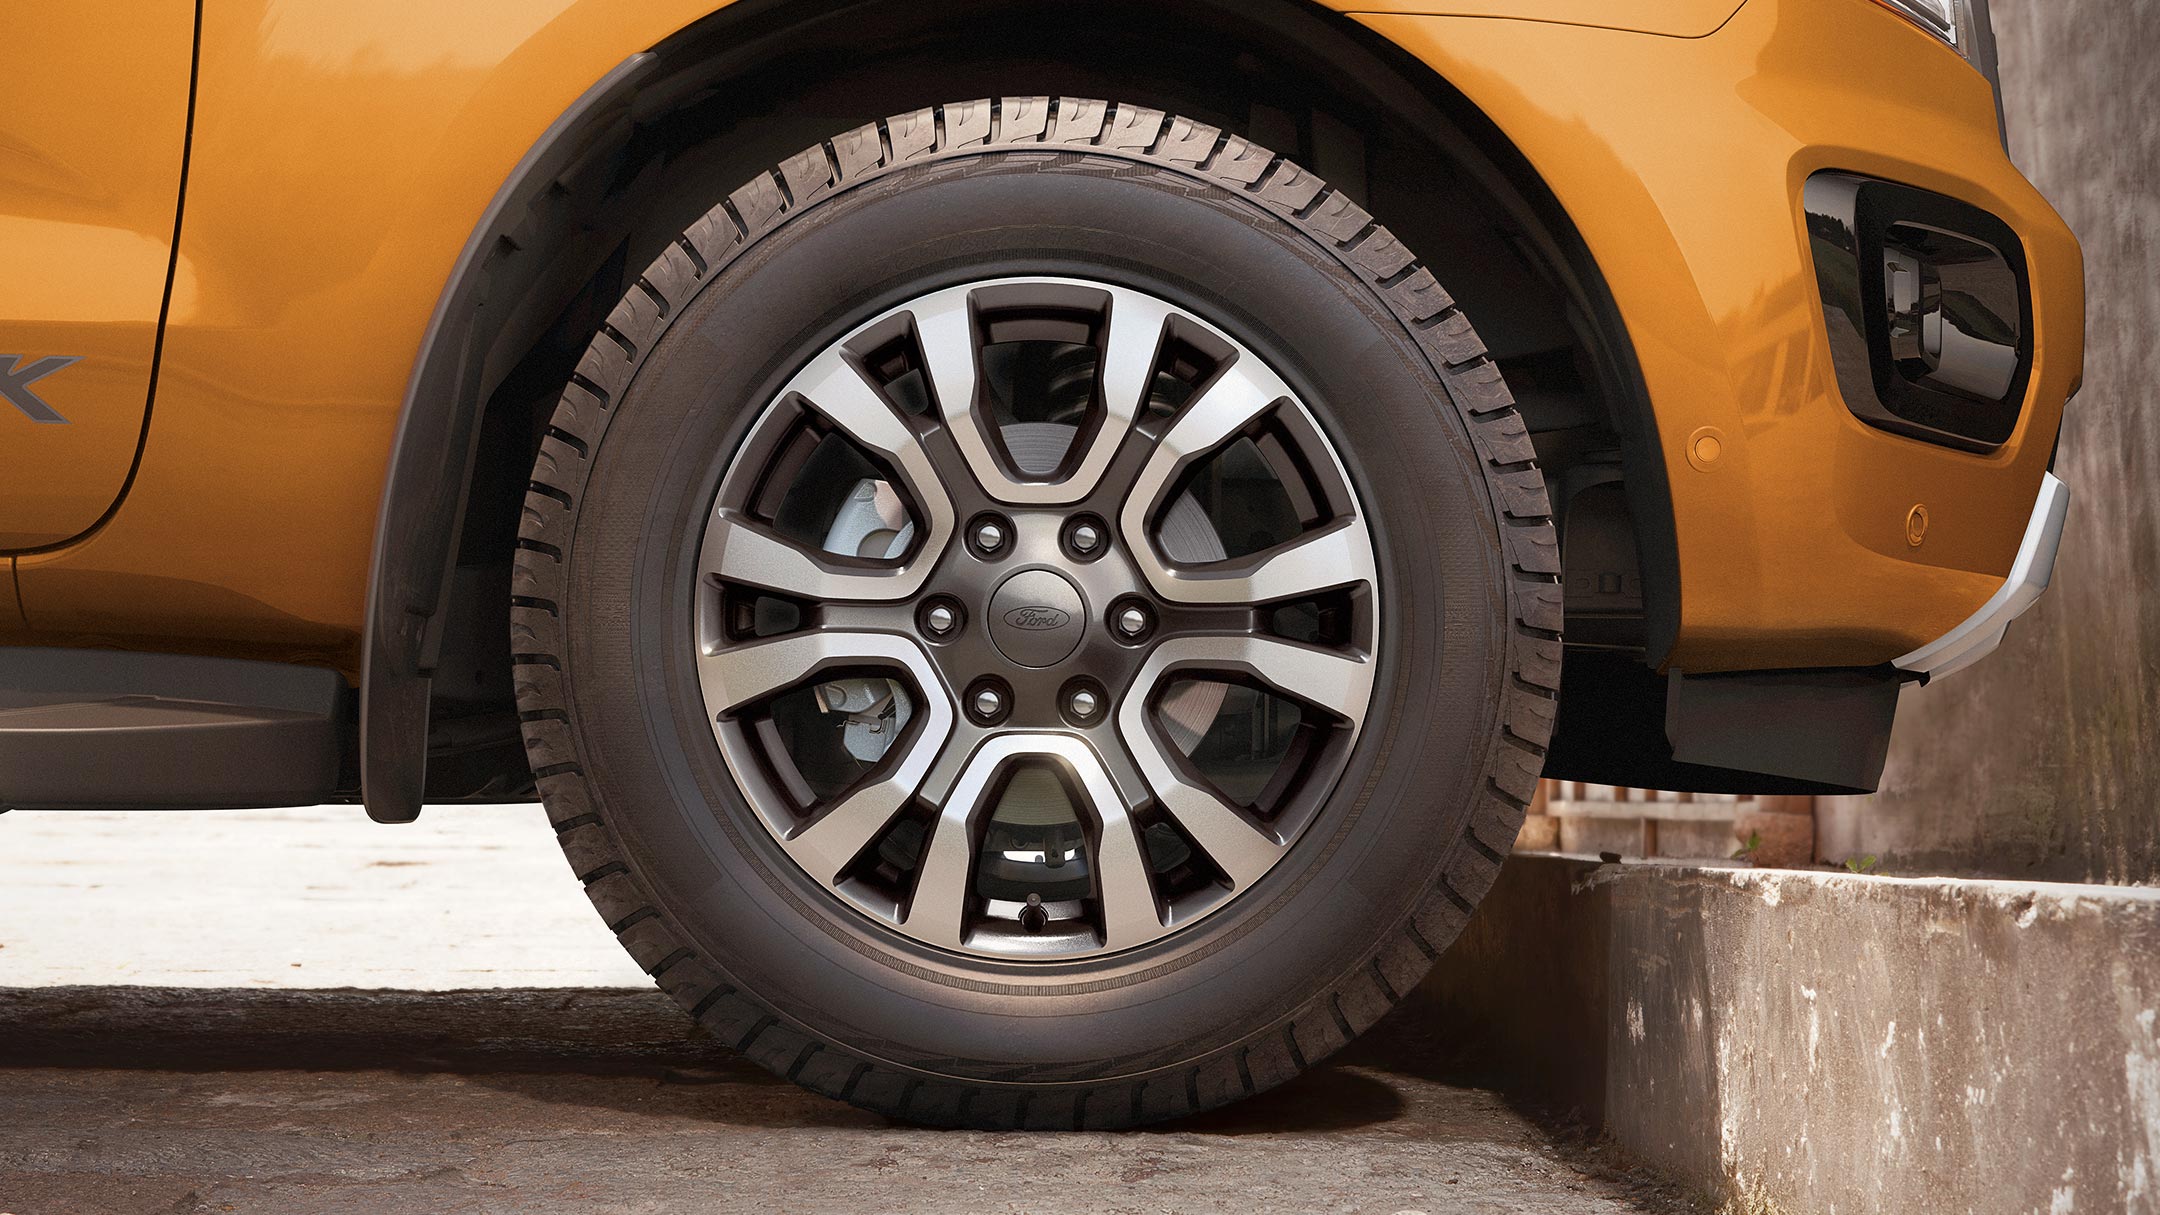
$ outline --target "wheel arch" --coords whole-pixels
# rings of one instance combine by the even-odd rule
[[[1617,306],[1574,223],[1505,133],[1437,73],[1358,23],[1300,0],[1161,0],[1145,6],[1095,6],[1055,38],[1036,7],[1007,0],[868,0],[806,18],[780,0],[740,0],[618,64],[552,123],[494,195],[443,287],[408,380],[375,533],[361,662],[360,761],[363,797],[375,818],[402,822],[427,798],[504,797],[530,786],[516,734],[505,634],[518,511],[532,454],[574,359],[636,269],[710,202],[788,150],[897,109],[1018,88],[1103,96],[1189,114],[1283,147],[1369,206],[1430,262],[1479,258],[1467,274],[1441,274],[1494,347],[1525,405],[1563,524],[1575,490],[1618,483],[1645,606],[1633,640],[1655,662],[1679,623],[1676,543],[1653,415]],[[461,727],[507,717],[510,730]],[[1494,300],[1487,320],[1473,295]]]

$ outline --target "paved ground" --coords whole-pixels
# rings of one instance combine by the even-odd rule
[[[11,813],[0,815],[0,986],[127,983],[157,986],[442,989],[650,985],[594,914],[557,847],[539,806],[431,808],[416,824],[375,825],[356,807],[252,811],[140,813]]]
[[[694,1035],[685,1019],[620,961],[558,859],[536,810],[434,810],[413,828],[374,828],[343,810],[219,815],[0,815],[0,1211],[21,1215],[73,1212],[612,1212],[1397,1212],[1670,1213],[1688,1205],[1464,1080],[1459,1051],[1396,1017],[1343,1058],[1274,1093],[1216,1114],[1144,1133],[999,1135],[915,1130],[797,1091]]]

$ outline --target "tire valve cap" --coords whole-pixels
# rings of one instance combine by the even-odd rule
[[[1145,633],[1149,625],[1149,617],[1144,608],[1135,605],[1126,607],[1117,614],[1115,623],[1118,631],[1127,638],[1136,638]]]
[[[1047,927],[1048,915],[1042,904],[1041,896],[1037,893],[1030,893],[1019,915],[1020,924],[1025,931],[1031,934],[1039,934]]]
[[[926,614],[926,623],[930,632],[938,636],[950,635],[957,623],[957,616],[950,607],[940,604],[931,608]]]

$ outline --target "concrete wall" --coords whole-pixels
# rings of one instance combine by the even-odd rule
[[[1720,1200],[1728,1212],[1938,1212],[1947,1215],[2154,1215],[2160,1204],[2160,890],[2003,881],[1907,880],[1814,871],[1731,869],[1656,862],[1609,865],[1554,855],[1515,855],[1492,892],[1414,999],[1445,1035],[1475,1045],[1508,1086],[1576,1111],[1634,1157]]]
[[[2067,219],[2085,246],[2090,320],[2084,391],[2071,403],[2057,466],[2076,494],[2052,591],[1990,661],[1905,698],[1882,793],[1871,799],[1831,799],[1819,807],[1820,855],[1835,859],[1875,853],[1891,868],[2110,881],[2160,881],[2160,0],[1994,0],[2013,157]]]

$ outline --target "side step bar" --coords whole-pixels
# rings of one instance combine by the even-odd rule
[[[339,782],[342,728],[350,693],[336,671],[246,660],[89,650],[0,647],[0,809],[161,809],[258,807],[314,804],[331,798]]]

